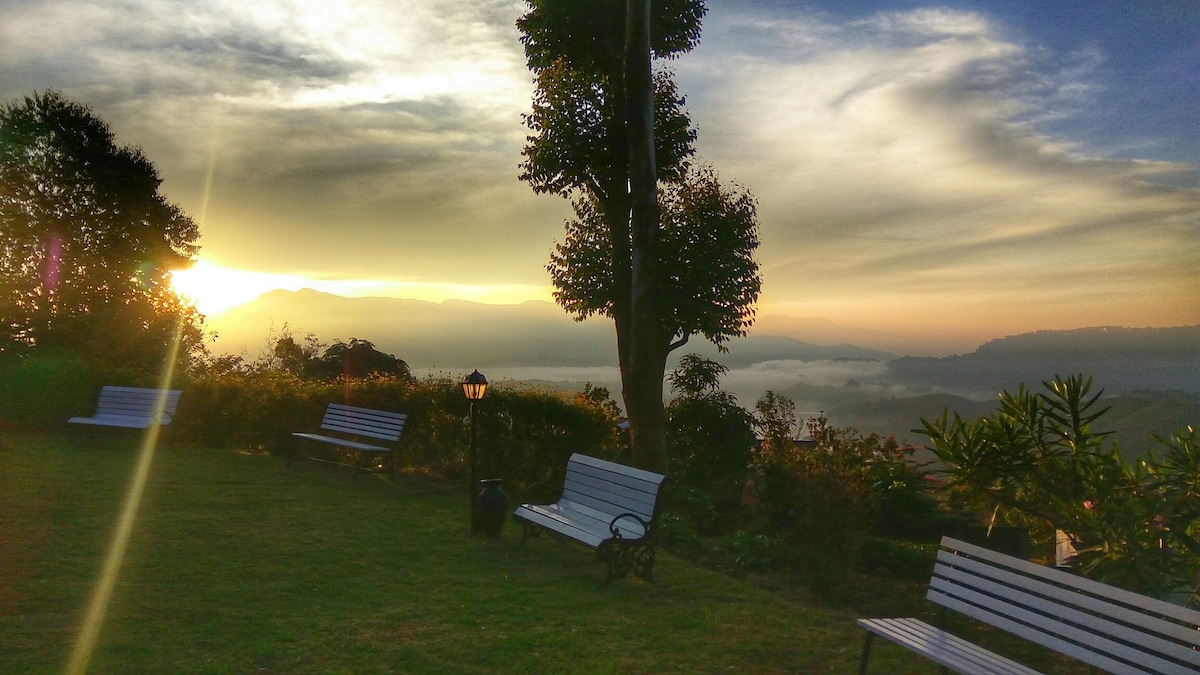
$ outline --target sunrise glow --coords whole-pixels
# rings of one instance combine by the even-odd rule
[[[305,289],[347,297],[388,297],[440,302],[448,300],[463,300],[487,304],[518,304],[531,300],[552,301],[549,287],[520,284],[463,284],[422,281],[354,279],[326,279],[297,275],[284,275],[227,268],[200,261],[191,268],[172,272],[172,285],[180,295],[194,302],[200,313],[211,316],[251,302],[263,294],[276,290],[297,291]]]
[[[231,308],[248,303],[264,293],[277,289],[298,290],[306,286],[306,280],[302,277],[223,268],[202,261],[185,270],[180,270],[172,272],[172,284],[180,295],[195,302],[198,310],[205,315],[217,314]]]

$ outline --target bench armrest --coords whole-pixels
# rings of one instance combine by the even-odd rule
[[[623,519],[628,518],[635,520],[642,525],[644,532],[644,536],[648,536],[651,530],[652,524],[635,514],[626,512],[619,515],[613,518],[609,525],[609,529],[614,538],[621,538],[621,534],[616,526],[617,522]]]

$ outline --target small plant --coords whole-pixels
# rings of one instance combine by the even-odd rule
[[[780,543],[764,534],[756,534],[744,531],[740,531],[734,535],[720,542],[717,549],[738,568],[749,570],[761,570],[774,568],[783,558]]]

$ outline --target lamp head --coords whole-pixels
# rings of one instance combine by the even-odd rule
[[[468,400],[477,401],[483,398],[485,394],[487,386],[487,380],[478,370],[474,370],[471,374],[465,377],[462,382],[464,394]]]

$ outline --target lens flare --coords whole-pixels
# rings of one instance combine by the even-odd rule
[[[113,589],[116,583],[133,528],[159,436],[160,425],[152,424],[146,430],[137,462],[104,563],[101,573],[93,592],[79,637],[73,649],[66,671],[70,675],[85,673],[100,632]],[[166,400],[179,350],[182,326],[182,319],[177,323],[159,387],[160,393],[155,418],[161,418],[164,414]]]

